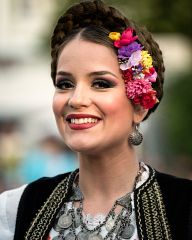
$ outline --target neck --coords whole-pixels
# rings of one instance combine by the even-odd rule
[[[127,149],[123,151],[118,151],[118,154],[114,151],[110,151],[110,153],[102,155],[102,154],[89,155],[79,154],[80,165],[79,180],[80,187],[85,199],[89,200],[102,201],[110,199],[113,201],[118,198],[122,196],[126,193],[132,191],[137,173],[139,170],[139,165],[134,149]]]

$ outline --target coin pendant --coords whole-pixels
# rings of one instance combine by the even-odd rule
[[[99,234],[93,234],[89,236],[88,239],[89,240],[103,240],[103,237]]]
[[[83,231],[79,232],[79,234],[77,236],[78,240],[88,240],[88,232],[84,232]]]
[[[66,228],[65,229],[70,227],[72,223],[72,218],[71,214],[64,214],[60,216],[58,222],[58,226],[62,228]]]
[[[106,223],[105,227],[108,232],[111,231],[114,226],[115,222],[115,220],[111,218],[112,219],[108,219],[108,221]]]
[[[62,228],[58,226],[58,221],[53,227],[53,228],[56,232],[60,232],[62,229]]]
[[[71,232],[67,234],[64,239],[67,240],[76,240],[76,236],[72,233]]]
[[[133,236],[135,228],[132,224],[127,224],[125,227],[125,228],[122,233],[121,236],[125,239],[129,239]]]

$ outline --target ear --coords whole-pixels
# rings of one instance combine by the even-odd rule
[[[135,105],[134,108],[134,114],[133,119],[134,123],[139,123],[144,119],[148,112],[148,109],[144,109],[141,105]]]

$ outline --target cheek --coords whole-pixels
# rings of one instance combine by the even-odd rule
[[[62,115],[64,111],[64,106],[65,108],[66,101],[65,97],[57,93],[55,93],[53,98],[52,107],[54,113],[56,117],[58,117]]]
[[[102,107],[103,105],[103,110],[106,114],[111,115],[114,117],[118,117],[122,118],[123,117],[127,117],[131,118],[131,117],[133,113],[133,107],[130,101],[124,93],[122,91],[122,93],[111,96],[108,96],[104,99],[100,99],[101,105]]]

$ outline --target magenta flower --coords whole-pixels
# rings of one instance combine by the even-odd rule
[[[150,82],[147,81],[143,79],[137,79],[133,81],[128,81],[127,84],[126,91],[127,89],[127,94],[128,98],[133,99],[137,97],[139,97],[143,95],[144,94],[145,94],[151,90],[152,90],[152,88]]]
[[[127,69],[129,70],[122,71],[122,76],[124,80],[129,81],[133,80],[133,74],[131,69]]]
[[[148,109],[153,108],[155,104],[159,102],[157,98],[157,92],[153,88],[152,84],[156,81],[157,77],[157,73],[155,69],[152,64],[153,60],[151,55],[147,51],[141,50],[145,47],[138,41],[140,40],[134,41],[139,38],[135,34],[134,29],[128,28],[121,34],[115,32],[115,36],[111,37],[112,33],[114,36],[114,32],[110,33],[109,37],[114,41],[114,46],[118,48],[118,57],[122,74],[122,78],[124,79],[125,84],[126,96],[135,104],[140,104],[143,108]]]
[[[152,90],[150,91],[142,97],[141,101],[141,105],[146,109],[148,109],[153,108],[153,107],[158,101],[156,97],[156,91],[154,90]]]
[[[114,41],[114,46],[118,48],[123,47],[121,46],[126,46],[131,43],[135,41],[137,38],[138,40],[138,36],[133,36],[133,30],[132,28],[128,28],[124,31],[123,32],[121,36],[121,39],[119,40]]]
[[[154,67],[153,67],[149,69],[149,72],[145,72],[145,79],[148,81],[152,82],[156,82],[157,77],[157,73]]]
[[[152,82],[156,82],[157,76],[157,72],[156,71],[150,76],[151,75],[145,76],[145,80]]]

